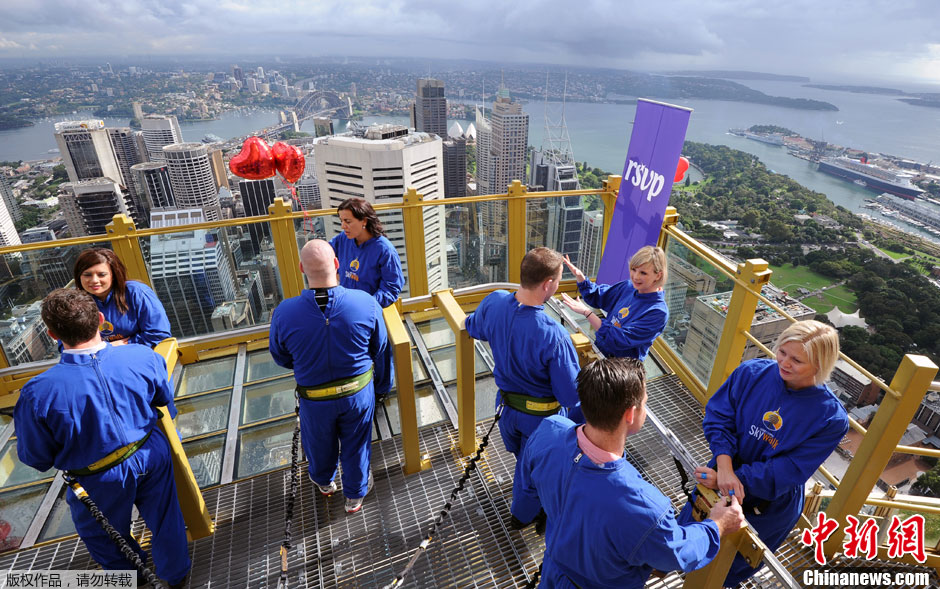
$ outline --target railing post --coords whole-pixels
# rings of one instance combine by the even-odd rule
[[[292,211],[290,203],[281,198],[276,198],[268,208],[270,229],[278,263],[278,270],[284,299],[299,296],[304,288],[303,280],[299,267],[300,261],[299,252],[293,220],[290,215]]]
[[[394,353],[396,386],[398,394],[398,403],[401,429],[402,447],[404,455],[403,471],[405,475],[417,473],[430,467],[430,462],[426,455],[422,456],[419,443],[416,403],[410,340],[396,305],[392,304],[382,310],[387,329],[389,341]]]
[[[815,481],[812,490],[808,493],[806,497],[802,514],[809,520],[813,520],[821,505],[823,486],[821,482]]]
[[[889,526],[884,523],[890,521],[893,515],[897,513],[897,508],[882,506],[876,506],[873,515],[882,522],[879,526],[877,537],[878,544],[884,544],[886,539]],[[893,485],[888,488],[885,494],[885,500],[891,501],[895,500],[899,489]]]
[[[901,363],[890,384],[891,389],[898,392],[898,396],[886,394],[827,509],[828,516],[837,520],[844,529],[845,517],[849,515],[857,516],[869,493],[873,489],[921,403],[939,368],[926,356],[907,354],[902,359]],[[832,535],[826,545],[826,552],[830,554],[842,549],[843,535],[838,533]]]
[[[113,216],[113,221],[106,226],[106,232],[110,239],[113,251],[121,259],[127,270],[127,278],[142,282],[152,287],[150,277],[136,233],[136,228],[132,220],[122,213]]]
[[[667,234],[665,230],[667,227],[677,225],[679,216],[675,207],[667,206],[663,219],[662,228],[657,241],[657,245],[665,251],[667,244]]]
[[[582,368],[588,364],[600,358],[599,357],[593,348],[591,340],[587,336],[582,333],[572,333],[570,336],[578,356],[579,364]]]
[[[405,237],[407,265],[408,269],[409,297],[428,295],[429,291],[426,258],[424,215],[424,207],[419,206],[424,197],[413,188],[409,188],[403,196],[403,204],[402,213]]]
[[[707,392],[710,397],[740,363],[747,341],[744,332],[750,328],[759,300],[757,296],[763,286],[769,282],[772,271],[768,269],[768,263],[762,259],[751,259],[737,266],[737,278],[749,286],[749,290],[736,282],[728,307],[718,348],[708,384]]]
[[[751,540],[745,527],[721,538],[718,553],[710,563],[704,567],[693,571],[686,574],[683,588],[688,589],[720,589],[740,548]]]
[[[520,283],[521,262],[526,252],[526,198],[527,188],[518,180],[513,180],[508,189],[507,209],[508,217],[508,245],[507,249],[508,254],[507,258],[509,282]]]
[[[464,325],[466,315],[454,297],[452,289],[434,292],[433,299],[435,307],[439,309],[455,334],[456,344],[458,415],[458,429],[459,449],[463,457],[472,453],[476,450],[475,379],[475,366],[474,345]]]
[[[609,175],[603,184],[603,191],[601,195],[604,205],[602,244],[602,254],[604,245],[605,246],[612,221],[622,179],[622,176],[614,175]]]
[[[200,489],[193,473],[175,425],[168,411],[162,411],[158,424],[169,443],[178,498],[190,541],[211,535],[215,529]],[[155,347],[155,351],[165,359],[168,371],[168,377],[172,375],[179,356],[177,339],[169,337]]]

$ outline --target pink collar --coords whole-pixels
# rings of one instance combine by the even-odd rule
[[[618,460],[622,457],[622,452],[620,455],[612,453],[597,446],[589,440],[583,431],[584,427],[583,425],[576,428],[578,445],[584,454],[593,462],[598,465],[602,465],[606,463]]]

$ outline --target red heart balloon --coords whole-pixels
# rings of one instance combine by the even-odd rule
[[[299,180],[303,173],[305,168],[305,161],[304,154],[298,147],[281,142],[276,142],[272,149],[276,163],[277,170],[288,182],[292,184]]]
[[[680,156],[677,167],[674,179],[674,183],[680,182],[683,178],[690,165],[688,159]]]
[[[268,178],[274,175],[276,170],[276,165],[273,153],[267,143],[259,137],[250,137],[244,141],[241,152],[229,161],[230,170],[237,176],[252,180],[258,180]]]

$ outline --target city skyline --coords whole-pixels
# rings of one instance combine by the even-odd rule
[[[508,13],[487,2],[449,6],[412,0],[396,3],[354,2],[317,2],[298,10],[288,5],[231,0],[220,5],[202,0],[158,4],[104,0],[83,3],[80,11],[62,0],[38,0],[29,11],[11,3],[0,7],[0,58],[33,59],[102,56],[115,61],[127,55],[211,57],[266,56],[322,56],[333,55],[492,60],[508,63],[553,63],[563,66],[590,66],[643,71],[742,69],[781,74],[819,76],[842,80],[865,78],[940,84],[940,46],[934,36],[938,19],[927,2],[874,0],[817,4],[802,0],[771,6],[751,0],[699,2],[678,0],[656,3],[616,3],[600,0],[588,6],[553,1],[521,3]],[[548,33],[558,21],[566,23],[563,36]],[[234,33],[240,41],[234,49],[221,38]]]

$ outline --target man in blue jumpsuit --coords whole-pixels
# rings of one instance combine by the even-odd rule
[[[175,414],[165,361],[148,347],[137,344],[115,347],[101,339],[99,328],[103,318],[90,294],[77,289],[57,289],[43,300],[42,317],[52,337],[63,342],[64,350],[58,364],[30,380],[23,387],[14,411],[18,457],[23,463],[42,471],[54,467],[74,475],[114,528],[120,532],[145,563],[147,556],[130,534],[132,508],[135,504],[153,534],[152,547],[156,573],[174,587],[181,587],[191,566],[183,518],[178,503],[168,442],[156,425],[159,406]],[[106,570],[135,569],[71,491],[66,495],[75,527],[93,558]]]
[[[529,436],[547,415],[568,415],[571,410],[573,419],[580,421],[576,380],[580,367],[574,346],[567,331],[556,321],[545,313],[543,306],[557,291],[563,268],[561,255],[549,248],[539,247],[527,253],[521,264],[520,289],[514,293],[498,290],[488,295],[466,319],[465,324],[470,337],[490,343],[494,359],[494,380],[499,389],[495,404],[506,403],[498,425],[505,448],[517,458],[516,476],[518,476],[518,460]]]
[[[269,337],[269,348],[275,362],[282,367],[293,369],[300,401],[302,445],[309,462],[308,474],[323,495],[331,495],[337,488],[334,480],[338,457],[342,465],[342,480],[347,512],[358,512],[373,483],[370,471],[372,423],[376,394],[383,395],[390,389],[388,344],[382,309],[372,296],[362,291],[347,289],[337,284],[338,261],[331,246],[323,240],[310,240],[301,251],[301,270],[307,278],[308,288],[299,296],[285,300],[276,309],[272,318]]]
[[[623,455],[627,436],[639,432],[646,417],[646,392],[642,365],[633,358],[609,358],[593,362],[583,369],[578,379],[578,391],[586,424],[581,426],[562,416],[546,418],[531,436],[520,460],[519,476],[514,483],[511,513],[522,521],[530,521],[542,508],[548,514],[541,587],[586,587],[630,589],[643,587],[652,570],[668,571],[679,569],[687,572],[707,565],[719,550],[719,537],[738,529],[745,523],[741,509],[733,497],[730,505],[715,505],[705,521],[678,525],[671,501],[645,480]]]

